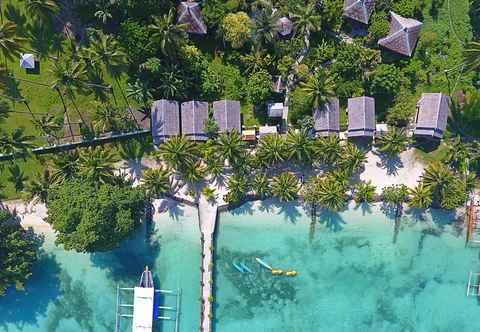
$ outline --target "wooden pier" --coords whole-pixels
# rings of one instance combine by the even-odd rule
[[[201,309],[200,332],[212,332],[212,315],[213,293],[213,257],[214,245],[213,243],[215,227],[218,209],[217,203],[209,202],[204,195],[200,195],[198,208],[201,236],[202,253],[201,260]]]
[[[466,244],[473,244],[480,245],[480,207],[477,201],[473,199],[467,204],[466,213]]]

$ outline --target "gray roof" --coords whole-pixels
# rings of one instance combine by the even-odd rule
[[[213,116],[219,128],[219,132],[221,133],[226,131],[235,129],[239,133],[241,133],[240,102],[231,100],[222,100],[213,102]]]
[[[376,125],[375,118],[375,102],[374,98],[370,97],[362,96],[363,97],[349,98],[348,101],[348,131],[347,133],[348,137],[373,137],[375,132]]]
[[[178,19],[178,23],[187,25],[186,31],[190,33],[201,34],[207,34],[207,27],[204,22],[199,4],[197,2],[189,1],[185,1],[180,3],[180,4],[177,8]]]
[[[375,4],[375,0],[344,0],[343,13],[344,16],[349,18],[360,22],[368,25],[369,18],[374,10]]]
[[[279,102],[281,103],[269,103],[267,106],[268,112],[268,116],[271,117],[282,117],[283,115],[283,103]]]
[[[340,128],[339,123],[339,100],[336,98],[332,98],[329,102],[325,104],[320,108],[314,110],[313,114],[314,122],[315,120],[314,126],[315,132],[320,136],[327,136],[333,133],[339,133]]]
[[[179,107],[178,102],[162,99],[163,100],[158,100],[153,103],[151,111],[151,116],[152,136],[154,144],[157,145],[162,142],[166,139],[172,136],[179,135],[180,133],[180,122]]]
[[[448,116],[449,112],[450,98],[442,93],[423,93],[417,104],[417,111],[415,121],[414,135],[419,136],[425,136],[437,138],[442,138],[447,125]]]
[[[409,18],[405,18],[391,11],[390,31],[388,36],[379,40],[378,44],[386,48],[403,55],[411,56],[414,50],[420,34],[422,23],[414,19]]]
[[[288,36],[292,33],[293,29],[293,24],[291,20],[287,17],[282,17],[278,19],[276,23],[278,31],[278,34],[284,37]]]
[[[189,101],[181,104],[181,116],[182,134],[189,138],[193,140],[208,140],[204,129],[204,124],[208,117],[208,102],[193,101]]]

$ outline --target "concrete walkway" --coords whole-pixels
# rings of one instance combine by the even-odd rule
[[[213,283],[213,238],[217,215],[218,205],[214,202],[210,202],[201,194],[198,203],[198,209],[201,235],[202,239],[202,243],[201,290],[201,319],[200,332],[210,332],[211,330],[212,323]]]

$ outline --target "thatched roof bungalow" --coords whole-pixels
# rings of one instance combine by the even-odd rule
[[[362,96],[363,97],[349,98],[348,101],[348,124],[347,137],[373,137],[375,133],[376,126],[375,115],[375,102],[374,98],[370,97]]]
[[[208,118],[208,102],[193,101],[189,101],[181,104],[181,118],[182,134],[192,140],[207,140],[207,136],[205,132],[204,127],[205,122]]]
[[[203,19],[200,6],[197,2],[191,1],[182,1],[177,8],[178,19],[178,23],[187,25],[187,32],[195,34],[207,34],[207,27]]]
[[[337,98],[333,98],[327,103],[326,103],[319,108],[314,110],[313,114],[314,122],[314,127],[315,131],[318,136],[327,136],[331,134],[338,134],[340,130],[339,121],[339,116],[340,112],[339,101]]]
[[[218,126],[220,134],[226,131],[235,130],[239,133],[241,133],[241,124],[240,105],[240,101],[226,100],[222,100],[213,102],[213,116]]]
[[[154,102],[151,109],[151,129],[153,141],[155,145],[157,145],[172,136],[179,135],[180,133],[180,122],[179,107],[178,102],[162,99]]]
[[[419,37],[420,32],[422,25],[422,23],[414,19],[409,18],[405,18],[391,11],[390,33],[386,37],[379,40],[378,44],[397,53],[407,56],[411,56],[414,50]]]
[[[435,138],[440,139],[442,138],[447,125],[448,116],[450,109],[450,98],[442,93],[423,93],[420,99],[417,103],[417,110],[415,118],[415,124],[414,135],[420,137]]]
[[[364,24],[368,24],[369,19],[374,10],[375,4],[375,0],[344,0],[343,13],[344,17],[360,22]]]

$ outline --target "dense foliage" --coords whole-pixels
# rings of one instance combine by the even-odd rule
[[[38,242],[33,235],[22,228],[17,220],[10,220],[14,217],[7,211],[0,208],[0,296],[4,294],[7,288],[11,286],[15,286],[19,290],[23,289],[25,281],[31,276],[32,267],[37,259]]]
[[[88,252],[109,250],[115,248],[122,240],[126,239],[139,224],[143,212],[145,199],[143,191],[123,185],[100,184],[97,189],[91,182],[83,180],[70,180],[53,189],[49,194],[47,222],[51,224],[57,234],[56,243],[62,245],[68,250],[75,250],[79,252]]]

